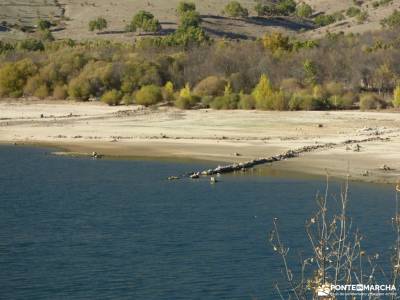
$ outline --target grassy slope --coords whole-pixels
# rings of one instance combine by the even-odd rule
[[[362,33],[362,32],[378,30],[381,28],[380,21],[391,14],[396,9],[400,9],[400,0],[393,0],[392,3],[374,8],[372,4],[375,0],[365,0],[363,5],[359,8],[368,12],[369,17],[364,23],[360,24],[357,21],[356,17],[350,18],[346,16],[345,20],[332,24],[331,25],[308,32],[306,35],[313,37],[317,37],[328,32],[339,32],[341,31],[346,32]],[[339,11],[344,11],[348,8],[354,6],[353,1],[351,0],[342,0],[338,1],[330,0],[306,0],[305,2],[311,5],[316,12],[316,13],[320,12],[333,13]]]
[[[62,13],[61,9],[65,8],[66,21],[62,21],[54,35],[58,38],[72,38],[76,39],[101,38],[123,40],[130,40],[134,39],[134,34],[122,32],[125,26],[136,12],[141,9],[153,12],[163,25],[165,34],[177,27],[177,20],[175,9],[181,0],[85,0],[3,0],[0,4],[0,21],[4,21],[26,25],[33,25],[38,18],[59,19]],[[303,27],[309,28],[308,24],[292,18],[283,19],[279,18],[257,18],[253,9],[255,0],[240,0],[242,4],[249,9],[252,17],[247,20],[236,20],[222,16],[221,11],[229,0],[195,0],[197,7],[204,19],[203,25],[210,35],[217,37],[244,38],[254,38],[262,36],[268,30],[281,30],[290,33],[297,32]],[[400,7],[400,0],[394,0],[392,4],[373,9],[371,0],[366,0],[362,7],[369,12],[370,18],[363,24],[358,24],[356,18],[347,18],[342,21],[323,28],[308,31],[305,35],[316,37],[329,31],[333,32],[344,31],[362,32],[370,30],[375,30],[380,28],[379,22],[396,8]],[[318,13],[322,12],[331,13],[344,10],[353,5],[353,0],[305,0]],[[109,22],[109,27],[105,33],[97,34],[89,32],[87,27],[88,21],[99,16],[104,16]],[[5,32],[0,30],[0,38],[9,37],[21,38],[25,35],[14,31]]]

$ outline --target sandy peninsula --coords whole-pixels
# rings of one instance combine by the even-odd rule
[[[210,161],[210,167],[229,162],[243,162],[262,157],[268,157],[306,146],[332,144],[332,146],[304,153],[295,158],[273,163],[272,168],[318,175],[329,174],[336,177],[343,177],[349,174],[352,179],[373,182],[395,183],[400,179],[400,114],[395,112],[324,111],[318,112],[283,112],[194,110],[184,111],[169,107],[147,108],[135,106],[124,106],[110,107],[96,102],[82,103],[62,101],[32,101],[0,100],[0,142],[4,144],[27,145],[35,144],[55,147],[59,149],[58,154],[88,155],[94,151],[106,156],[198,159]]]

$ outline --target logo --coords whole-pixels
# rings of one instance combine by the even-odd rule
[[[374,295],[378,296],[391,295],[396,295],[397,293],[396,287],[393,285],[387,285],[377,284],[373,285],[357,284],[335,285],[328,284],[324,284],[316,289],[316,293],[318,298],[323,299],[331,299],[330,297],[335,296],[333,295],[340,296],[345,295],[349,296],[354,295],[354,296],[361,295]]]

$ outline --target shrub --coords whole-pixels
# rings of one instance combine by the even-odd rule
[[[281,5],[281,7],[279,9],[277,5],[278,4],[275,0],[275,2],[271,2],[264,5],[261,0],[258,0],[258,2],[255,7],[255,11],[257,12],[258,16],[268,16],[281,15],[282,13],[282,8],[286,7],[284,6],[286,5]]]
[[[342,95],[344,91],[344,89],[343,84],[337,82],[333,82],[333,81],[325,84],[325,89],[328,94],[333,95]]]
[[[240,98],[238,94],[225,94],[227,95],[217,97],[210,103],[210,107],[214,109],[237,109]]]
[[[68,88],[68,95],[72,98],[76,100],[79,100],[84,101],[88,100],[91,94],[91,87],[88,81],[87,80],[83,80],[79,77],[77,77],[72,79],[69,83]]]
[[[201,101],[201,98],[197,96],[193,95],[192,95],[190,87],[187,83],[184,88],[182,88],[179,94],[179,95],[175,101],[175,106],[182,109],[187,109],[191,108],[197,104]]]
[[[171,46],[188,46],[192,44],[199,45],[204,44],[209,41],[209,37],[206,34],[202,28],[190,26],[191,27],[185,28],[179,28],[174,34],[167,37],[162,40],[164,44],[164,45]]]
[[[255,100],[253,96],[241,93],[240,95],[240,99],[238,105],[238,109],[250,110],[255,109],[256,105]]]
[[[279,32],[274,32],[269,34],[265,34],[262,39],[263,47],[269,50],[273,53],[275,53],[279,51],[288,51],[292,48],[288,37]]]
[[[280,88],[286,92],[293,93],[302,89],[302,86],[299,81],[295,78],[285,78],[287,79],[283,79],[280,84]]]
[[[39,19],[37,22],[37,26],[39,30],[43,31],[50,28],[52,26],[51,22],[47,20]]]
[[[102,95],[105,91],[115,88],[119,88],[119,78],[114,75],[113,70],[113,64],[103,61],[96,61],[94,60],[87,63],[79,74],[70,81],[68,87],[68,94],[73,98],[79,100],[88,100],[90,96],[94,96],[98,97]]]
[[[360,108],[361,110],[378,109],[385,108],[386,106],[386,104],[383,99],[376,94],[372,93],[365,93],[360,96]]]
[[[24,95],[31,96],[33,96],[38,88],[44,84],[45,83],[43,79],[38,75],[34,75],[36,76],[29,77],[24,87]]]
[[[400,85],[397,85],[394,91],[393,96],[393,102],[392,100],[393,105],[395,108],[399,108],[400,106]]]
[[[53,98],[59,100],[57,99],[62,100],[66,99],[68,95],[67,91],[67,87],[63,85],[57,85],[54,87],[53,94]]]
[[[304,97],[307,97],[304,95],[299,93],[296,93],[292,94],[291,98],[290,98],[288,106],[289,110],[301,110],[303,107]]]
[[[159,19],[156,19],[152,13],[145,11],[142,10],[137,13],[133,18],[131,22],[127,27],[127,31],[136,32],[137,30],[141,30],[145,32],[157,32],[161,30],[161,26],[158,20]]]
[[[135,96],[136,104],[147,106],[153,105],[158,103],[162,101],[163,100],[161,88],[155,85],[148,85],[144,86],[137,92]]]
[[[42,31],[41,31],[40,35],[40,39],[44,41],[51,42],[55,40],[55,39],[53,35],[50,31],[51,30],[46,29]]]
[[[313,12],[311,6],[305,3],[300,3],[296,8],[296,14],[298,17],[305,18],[309,18],[312,14]]]
[[[49,90],[46,84],[43,84],[39,86],[34,93],[34,96],[39,98],[40,99],[44,99],[48,97],[49,95]]]
[[[358,95],[352,92],[348,92],[344,94],[337,99],[338,107],[338,108],[345,109],[349,109],[354,108],[355,104],[358,100]]]
[[[13,51],[15,48],[14,44],[13,44],[6,42],[0,40],[0,54],[2,54],[8,52]]]
[[[220,77],[216,76],[209,76],[202,80],[196,85],[194,89],[194,93],[200,96],[207,96],[205,95],[214,96],[220,96],[223,94],[225,86],[226,86],[227,82],[226,80]]]
[[[382,26],[392,28],[399,27],[400,25],[400,13],[398,10],[394,10],[392,14],[388,17],[382,20],[381,23]]]
[[[130,94],[141,87],[145,85],[162,85],[162,80],[161,75],[160,66],[156,64],[151,62],[141,61],[129,61],[125,66],[124,71],[122,75],[121,90],[126,94]]]
[[[134,103],[134,98],[135,98],[133,94],[125,94],[122,98],[122,100],[121,100],[124,105],[130,105]]]
[[[121,100],[121,95],[117,90],[113,89],[104,93],[101,98],[101,101],[111,106],[114,106],[119,104]]]
[[[318,98],[325,98],[329,96],[327,92],[322,85],[317,84],[311,87],[311,93],[313,97]]]
[[[350,94],[348,95],[334,95],[330,96],[328,100],[330,108],[331,107],[337,109],[345,109],[352,108],[354,102],[354,98]]]
[[[224,10],[224,14],[225,12],[228,16],[233,17],[235,18],[240,17],[244,18],[248,16],[248,10],[241,5],[238,1],[231,1],[225,6]]]
[[[265,6],[260,2],[259,2],[255,5],[254,9],[259,17],[265,16],[266,14],[266,6]]]
[[[204,108],[205,107],[210,107],[211,102],[215,99],[214,98],[213,96],[204,96],[201,98],[201,102]]]
[[[195,3],[191,2],[181,1],[178,6],[177,11],[178,15],[180,16],[189,11],[194,11],[196,10],[196,6]]]
[[[296,10],[296,2],[293,0],[281,0],[276,4],[275,9],[278,15],[283,15],[287,16],[293,14]]]
[[[23,93],[23,89],[29,77],[36,73],[37,69],[31,60],[27,59],[23,59],[15,63],[7,63],[0,68],[0,96],[20,97]]]
[[[357,22],[360,24],[364,23],[367,19],[368,19],[369,15],[367,11],[363,11],[359,14],[358,14],[356,18],[357,18]]]
[[[272,109],[281,111],[289,109],[288,108],[288,103],[289,101],[283,91],[277,91],[279,92],[275,92],[272,96],[272,101],[271,99],[272,105]]]
[[[308,92],[304,90],[294,93],[291,97],[288,104],[288,108],[291,110],[320,110],[328,107],[328,105],[327,101],[321,98],[314,97],[313,95],[308,94]]]
[[[349,17],[354,17],[360,14],[361,12],[361,10],[359,8],[355,7],[351,7],[347,9],[346,14]]]
[[[320,27],[326,26],[336,22],[336,19],[334,15],[326,15],[322,14],[318,16],[314,19],[315,24]]]
[[[180,18],[180,24],[178,30],[183,31],[184,31],[190,28],[191,27],[199,27],[201,23],[201,19],[200,14],[196,11],[190,11],[183,13]]]
[[[99,17],[93,20],[89,21],[89,29],[90,31],[94,31],[96,30],[100,31],[107,28],[108,24],[106,19],[102,17]]]
[[[44,49],[44,45],[42,42],[42,41],[34,39],[26,39],[18,42],[16,47],[18,50],[37,51],[43,51]]]

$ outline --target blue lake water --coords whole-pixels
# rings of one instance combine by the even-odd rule
[[[18,147],[0,147],[0,299],[277,299],[272,284],[280,278],[280,263],[267,241],[273,217],[279,217],[284,239],[295,252],[308,247],[303,222],[315,209],[315,192],[325,190],[325,179],[296,176],[258,176],[257,172],[252,174],[223,176],[220,183],[211,186],[208,180],[193,181],[187,180],[167,182],[166,177],[199,168],[206,168],[214,164],[144,160],[97,160],[51,156],[46,149]],[[378,251],[385,254],[393,241],[391,218],[394,213],[394,191],[392,186],[350,183],[350,210],[353,220],[364,234],[366,248],[371,252]],[[338,195],[341,183],[332,182],[330,193]]]

